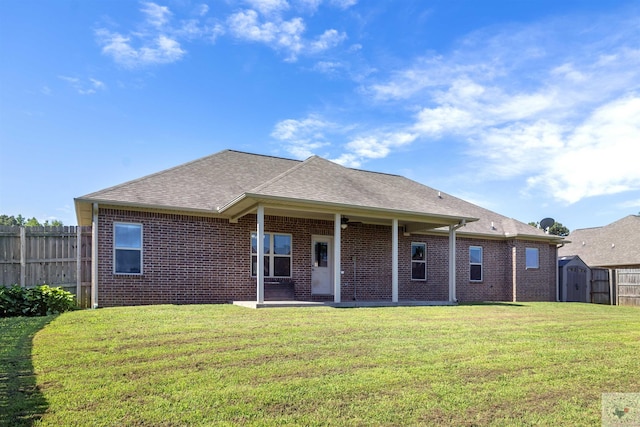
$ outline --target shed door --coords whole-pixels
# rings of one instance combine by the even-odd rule
[[[332,247],[332,237],[326,236],[314,236],[312,240],[312,259],[311,288],[312,294],[329,295],[333,295],[333,284],[332,280],[333,276]]]
[[[566,280],[567,297],[566,301],[573,302],[588,302],[587,287],[587,270],[582,267],[572,266],[567,268],[567,282]]]

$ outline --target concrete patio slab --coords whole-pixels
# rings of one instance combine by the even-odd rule
[[[267,301],[260,303],[253,301],[234,301],[233,304],[242,307],[255,309],[270,308],[301,307],[322,307],[345,308],[383,307],[427,306],[454,306],[458,304],[447,301],[421,301],[407,300],[398,302],[382,301],[349,301],[337,303],[333,302],[292,301]]]

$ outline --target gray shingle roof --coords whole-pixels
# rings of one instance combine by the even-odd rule
[[[143,206],[173,208],[215,212],[219,206],[223,206],[242,193],[286,171],[300,163],[299,161],[267,156],[256,155],[226,150],[221,152],[150,175],[83,196],[78,199]]]
[[[573,230],[566,238],[572,242],[559,249],[559,256],[565,256],[578,255],[589,267],[611,267],[640,265],[640,215],[630,215],[606,226]]]
[[[500,237],[531,236],[541,239],[555,240],[557,236],[549,236],[540,230],[416,182],[401,176],[353,169],[345,167],[316,156],[300,161],[226,150],[204,158],[77,198],[76,207],[80,223],[87,222],[87,207],[94,202],[113,205],[122,205],[181,211],[206,212],[225,215],[245,197],[262,198],[346,207],[367,210],[456,218],[467,218],[468,224],[458,232]]]

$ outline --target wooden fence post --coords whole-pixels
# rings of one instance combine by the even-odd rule
[[[21,266],[20,271],[20,286],[24,288],[26,285],[25,279],[26,281],[26,227],[22,226],[20,228],[20,262]]]
[[[82,235],[81,226],[76,226],[76,289],[76,297],[78,306],[81,306],[82,294]]]

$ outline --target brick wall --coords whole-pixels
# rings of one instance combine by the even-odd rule
[[[255,215],[247,215],[234,224],[222,219],[101,208],[99,214],[99,277],[98,298],[100,306],[153,304],[224,303],[234,300],[256,300],[256,279],[250,276],[250,236],[256,227]],[[517,300],[553,300],[555,289],[555,275],[548,284],[555,267],[555,248],[539,243],[541,268],[537,271],[519,271],[520,259],[524,269],[524,246],[516,242],[516,272],[511,266],[513,241],[479,240],[457,237],[457,296],[459,301],[511,301],[513,297],[513,276],[518,280]],[[351,223],[342,233],[341,252],[342,272],[342,301],[359,300],[391,300],[391,245],[392,235],[390,227]],[[448,301],[448,236],[405,236],[399,235],[399,299],[404,300],[421,300]],[[314,235],[333,236],[333,221],[267,216],[265,220],[265,232],[289,233],[292,237],[292,278],[295,282],[296,299],[311,300],[311,240]],[[141,223],[143,227],[143,275],[113,275],[113,225],[115,221]],[[427,281],[411,281],[411,242],[425,242],[427,247]],[[483,247],[483,281],[478,283],[469,282],[468,248],[472,245]]]
[[[555,246],[544,243],[517,240],[512,242],[513,248],[514,280],[516,284],[514,301],[556,301],[556,280],[557,250]],[[539,268],[531,269],[526,268],[525,258],[526,248],[537,248],[539,251]]]
[[[457,255],[456,270],[456,292],[458,300],[462,302],[491,301],[512,301],[511,261],[510,256],[511,252],[509,242],[502,240],[470,239],[458,236],[456,244]],[[470,281],[469,247],[476,246],[482,247],[482,282]]]

